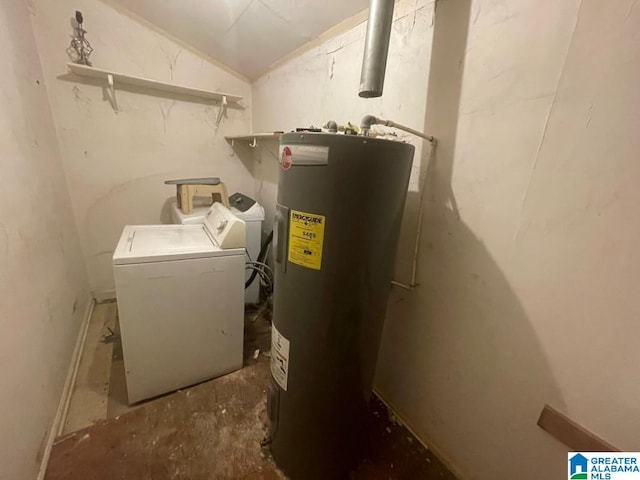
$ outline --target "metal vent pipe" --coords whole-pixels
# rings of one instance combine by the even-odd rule
[[[370,6],[361,76],[359,96],[365,98],[378,97],[382,96],[393,15],[394,0],[370,0]]]

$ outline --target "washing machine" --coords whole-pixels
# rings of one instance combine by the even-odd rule
[[[261,248],[262,232],[262,225],[265,215],[264,209],[261,205],[251,198],[241,193],[237,192],[229,197],[230,210],[246,223],[246,248],[249,256],[253,261],[257,260]],[[203,223],[205,215],[209,208],[208,205],[197,204],[198,200],[195,200],[192,214],[184,214],[177,205],[177,202],[173,202],[171,207],[172,221],[176,224],[181,224],[190,225]],[[259,302],[259,279],[257,276],[252,284],[245,290],[245,303],[251,304]],[[251,276],[251,270],[247,270],[246,279]]]
[[[238,370],[242,367],[243,349],[245,260],[246,227],[244,222],[220,203],[214,203],[208,210],[203,222],[195,225],[138,225],[125,227],[113,256],[113,266],[129,403],[133,403]]]

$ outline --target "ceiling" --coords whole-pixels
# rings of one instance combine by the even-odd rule
[[[251,79],[255,79],[276,61],[342,21],[368,7],[369,0],[157,0],[111,0],[182,41]]]

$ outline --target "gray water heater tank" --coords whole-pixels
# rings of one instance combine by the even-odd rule
[[[293,479],[303,480],[342,478],[360,455],[376,363],[414,151],[414,146],[400,142],[340,134],[300,132],[282,135],[280,145],[280,178],[274,232],[275,281],[271,368],[272,380],[268,395],[269,432],[273,457],[280,468]]]

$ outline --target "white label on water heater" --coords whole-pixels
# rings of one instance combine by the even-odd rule
[[[289,144],[280,146],[279,151],[280,162],[282,163],[284,158],[287,158],[291,165],[328,165],[329,146],[302,144]],[[284,151],[288,153],[283,157]]]
[[[273,377],[283,390],[287,390],[288,371],[290,343],[276,328],[273,324],[272,329],[271,354],[271,360],[270,364],[271,372]]]

